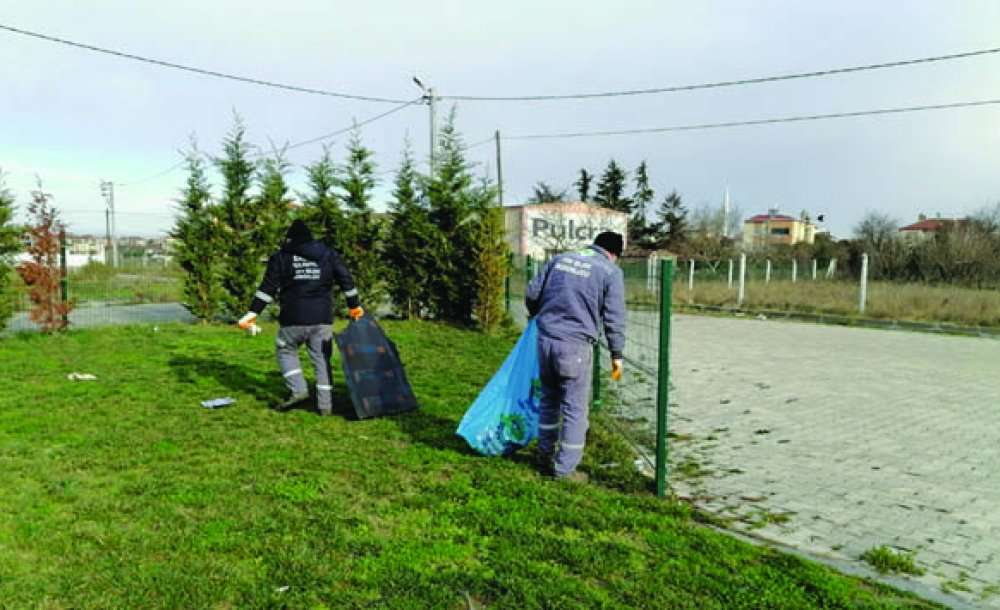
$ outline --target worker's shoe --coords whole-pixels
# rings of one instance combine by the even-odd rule
[[[554,476],[553,465],[553,458],[552,454],[536,450],[533,456],[532,461],[537,470],[544,476]]]
[[[576,483],[584,484],[589,482],[589,477],[586,473],[575,470],[567,474],[562,475],[556,474],[555,477],[556,480],[565,481]]]
[[[273,410],[280,412],[286,412],[300,405],[309,399],[309,393],[304,394],[294,394],[284,401],[273,406]]]

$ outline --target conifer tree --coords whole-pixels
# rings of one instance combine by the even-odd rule
[[[306,168],[308,192],[300,195],[303,203],[303,218],[312,228],[315,236],[340,253],[343,249],[340,239],[344,217],[335,189],[337,185],[337,173],[329,148],[324,146],[322,157]]]
[[[659,247],[671,249],[675,251],[683,245],[687,238],[688,230],[687,216],[688,212],[679,194],[674,190],[664,199],[657,213],[659,220],[656,226],[656,234]]]
[[[250,161],[251,146],[246,140],[246,126],[237,114],[232,128],[223,141],[223,155],[213,160],[223,179],[223,192],[218,206],[214,206],[220,232],[218,254],[220,265],[220,280],[224,291],[222,295],[222,313],[230,318],[240,317],[249,305],[262,276],[266,257],[264,245],[257,242],[258,208],[251,193],[255,171],[254,164]]]
[[[11,284],[13,276],[13,258],[22,248],[22,229],[13,224],[14,209],[15,200],[13,194],[6,187],[4,180],[4,174],[0,170],[0,331],[5,328],[13,311],[13,303],[11,291]]]
[[[477,325],[486,332],[493,332],[505,317],[503,302],[504,283],[509,271],[509,249],[506,242],[503,211],[500,205],[491,203],[497,190],[485,179],[474,194],[475,200],[474,205],[478,208],[475,237],[476,243],[476,285],[477,291],[474,312]]]
[[[603,207],[621,212],[632,213],[632,201],[625,194],[627,183],[627,174],[613,158],[609,163],[598,184],[596,192],[595,201]]]
[[[67,325],[65,319],[74,307],[73,301],[62,300],[60,283],[62,276],[59,258],[60,250],[60,240],[64,227],[59,219],[58,211],[49,204],[52,196],[44,192],[40,183],[37,189],[32,192],[32,202],[28,208],[31,219],[27,232],[29,244],[27,248],[29,259],[16,267],[18,273],[26,285],[30,287],[29,297],[33,306],[29,314],[30,319],[41,327],[42,332],[52,332],[65,329]]]
[[[340,251],[353,276],[363,301],[373,310],[385,301],[387,294],[387,271],[381,254],[383,225],[375,216],[371,207],[373,191],[377,184],[375,163],[372,159],[374,153],[363,145],[359,131],[355,130],[348,144],[348,158],[336,181],[345,208],[344,221],[340,228]]]
[[[566,190],[557,191],[550,185],[543,181],[539,181],[533,188],[533,195],[528,201],[529,204],[557,203],[565,201],[566,195]]]
[[[639,246],[646,245],[651,235],[650,224],[647,217],[648,207],[654,200],[655,191],[650,187],[646,160],[642,162],[636,170],[635,179],[635,192],[632,198],[634,211],[629,223],[629,243]]]
[[[285,157],[284,150],[275,149],[270,156],[261,161],[257,169],[257,180],[259,187],[259,194],[253,200],[257,221],[253,230],[254,240],[259,246],[260,255],[265,258],[280,248],[291,219],[289,189],[286,178],[290,170],[290,166]]]
[[[469,165],[465,158],[463,141],[455,126],[455,112],[453,108],[440,132],[435,171],[424,184],[425,196],[428,202],[430,217],[440,237],[441,250],[437,259],[438,263],[430,274],[433,313],[437,318],[463,324],[471,324],[477,292],[475,278],[478,272],[476,268],[476,246],[474,197],[478,189],[474,187]]]
[[[185,163],[189,174],[179,200],[180,215],[170,236],[176,240],[175,258],[180,267],[185,271],[183,282],[184,306],[197,318],[204,323],[213,320],[219,311],[222,292],[219,275],[220,265],[218,257],[219,243],[217,219],[212,211],[210,188],[202,155],[192,142],[192,149],[186,154]]]
[[[438,266],[437,253],[440,248],[440,234],[431,222],[428,211],[419,197],[417,190],[419,177],[416,172],[410,144],[406,141],[401,163],[396,175],[392,202],[390,206],[390,223],[384,250],[384,259],[388,268],[389,293],[397,311],[404,318],[420,317],[431,306],[430,279],[429,273]]]
[[[578,179],[574,184],[576,186],[580,202],[590,202],[590,190],[593,179],[593,175],[588,172],[585,168],[581,168]]]

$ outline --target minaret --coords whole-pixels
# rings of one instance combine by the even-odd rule
[[[728,186],[727,186],[724,193],[723,208],[723,215],[724,223],[722,233],[724,237],[729,238],[729,221],[731,205],[730,200],[730,195]]]

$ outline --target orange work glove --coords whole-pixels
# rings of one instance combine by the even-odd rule
[[[612,359],[611,379],[614,381],[620,381],[622,376],[623,368],[623,359]]]
[[[349,316],[351,319],[356,321],[363,317],[365,313],[364,309],[360,306],[358,306],[349,310]]]
[[[239,320],[237,324],[241,329],[249,331],[255,326],[255,322],[257,318],[257,313],[249,312]]]

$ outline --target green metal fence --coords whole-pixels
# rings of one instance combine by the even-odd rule
[[[77,328],[117,324],[164,323],[193,320],[182,304],[182,273],[178,268],[162,264],[127,264],[115,268],[96,262],[80,268],[67,270],[65,280],[65,297],[75,304],[69,316],[70,328]],[[31,302],[28,287],[17,279],[7,295],[13,304],[13,315],[7,322],[7,332],[37,331],[38,327],[30,318]]]
[[[658,261],[622,259],[620,263],[625,279],[627,314],[627,335],[622,380],[615,382],[610,381],[610,355],[604,341],[595,348],[591,409],[607,416],[605,420],[635,448],[639,457],[637,464],[655,475],[657,492],[661,496],[666,493],[667,465],[667,409],[669,402],[669,342],[672,283],[676,272],[672,258]],[[524,304],[525,287],[542,263],[523,257],[515,257],[509,277],[510,313],[515,320],[523,325],[528,319]]]

